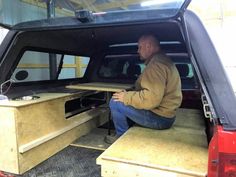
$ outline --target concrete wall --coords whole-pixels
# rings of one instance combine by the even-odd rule
[[[2,41],[6,35],[8,31],[8,30],[0,27],[0,45]]]

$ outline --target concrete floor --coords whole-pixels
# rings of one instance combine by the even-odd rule
[[[103,151],[78,147],[70,146],[69,146],[63,150],[40,164],[22,175],[15,175],[15,177],[100,177],[101,175],[101,170],[100,166],[96,165],[96,159]]]

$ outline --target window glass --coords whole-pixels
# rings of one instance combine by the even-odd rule
[[[175,63],[177,69],[179,73],[181,78],[193,78],[194,75],[192,65],[189,63]]]
[[[141,1],[117,0],[100,0],[98,1],[94,0],[90,1],[68,0],[57,0],[53,1],[39,0],[0,0],[0,23],[12,25],[22,22],[37,20],[42,19],[46,19],[48,14],[46,9],[51,9],[53,16],[57,17],[68,16],[74,16],[76,9],[81,11],[86,10],[93,12],[95,22],[102,23],[110,21],[114,22],[121,21],[130,21],[144,19],[152,19],[150,18],[159,19],[166,18],[175,16],[183,6],[185,0],[145,0]],[[105,14],[108,14],[103,18],[100,17]],[[150,13],[147,13],[147,10],[150,10]],[[116,12],[125,12],[121,14]],[[127,15],[126,12],[131,13]],[[152,10],[156,10],[152,12]]]
[[[103,78],[125,80],[136,80],[141,73],[142,73],[145,68],[146,65],[141,61],[138,55],[111,55],[113,56],[109,56],[105,57],[103,61],[101,66],[98,71],[98,75]],[[182,88],[183,89],[194,89],[198,88],[198,84],[196,79],[194,75],[193,67],[188,58],[184,58],[174,57],[172,56],[174,62],[179,73],[181,78]]]
[[[142,73],[145,68],[146,65],[139,59],[139,56],[129,55],[131,56],[107,56],[103,61],[103,63],[99,70],[99,75],[100,77],[111,78],[124,78],[122,79],[131,78],[136,78]],[[175,62],[175,64],[179,72],[181,78],[192,78],[194,77],[193,68],[191,64],[189,63],[185,63]]]
[[[182,89],[184,90],[185,89],[195,89],[199,88],[198,82],[195,76],[194,77],[194,72],[193,67],[191,63],[185,63],[175,62],[176,67],[179,73],[181,80]]]
[[[188,64],[189,70],[189,72],[187,76],[188,78],[192,78],[194,76],[193,69],[192,65],[190,64]]]
[[[83,77],[89,62],[89,57],[82,56],[66,55],[51,53],[40,52],[32,51],[26,51],[23,55],[17,67],[12,76],[13,77],[11,78],[17,82],[38,81],[45,80],[57,80],[64,79],[79,78]]]
[[[142,63],[141,62],[138,56],[108,56],[103,60],[103,64],[102,65],[99,69],[99,76],[104,78],[108,78],[127,79],[138,79],[136,78],[140,75],[144,68],[144,64]]]

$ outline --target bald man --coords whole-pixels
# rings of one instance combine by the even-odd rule
[[[115,135],[107,135],[105,138],[105,142],[111,144],[129,129],[129,119],[139,125],[145,127],[156,129],[167,129],[171,127],[175,120],[176,110],[180,105],[182,100],[181,83],[179,73],[169,57],[164,54],[161,50],[159,42],[153,35],[143,35],[138,42],[138,51],[141,60],[143,60],[146,66],[144,70],[135,83],[135,91],[124,91],[113,94],[109,104],[113,122],[115,127],[116,133]]]

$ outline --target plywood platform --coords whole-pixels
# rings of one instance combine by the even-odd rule
[[[188,121],[186,115],[182,114],[182,116],[171,129],[165,130],[156,130],[139,127],[132,127],[103,153],[97,160],[97,164],[101,165],[102,169],[102,177],[120,177],[127,176],[131,177],[135,176],[156,177],[170,176],[181,177],[189,177],[198,176],[205,177],[207,172],[208,148],[206,137],[198,115],[195,117],[192,126]],[[184,118],[186,119],[186,125],[181,127],[181,123]],[[195,115],[199,113],[194,111],[187,113]],[[186,110],[182,110],[179,114],[186,112]],[[199,123],[195,126],[193,125],[197,122]],[[195,120],[199,118],[199,122]]]

